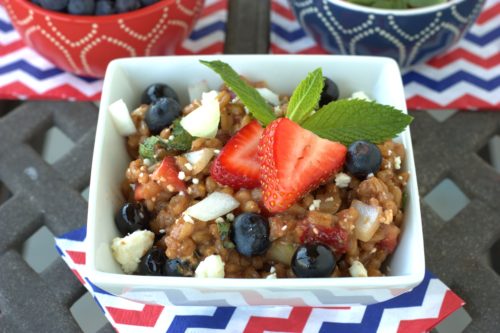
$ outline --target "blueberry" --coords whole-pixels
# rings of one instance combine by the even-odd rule
[[[322,244],[307,244],[298,247],[292,258],[292,262],[291,266],[294,273],[297,277],[302,278],[325,277],[330,277],[336,267],[336,261],[331,249]]]
[[[137,230],[142,230],[147,228],[149,224],[150,219],[150,215],[146,208],[142,204],[138,203],[125,203],[120,209],[117,213],[115,217],[115,223],[120,232],[124,235],[131,233]]]
[[[145,7],[153,4],[159,1],[160,0],[140,0],[143,7]]]
[[[270,245],[269,236],[270,231],[268,221],[260,215],[253,213],[244,213],[237,216],[232,225],[233,229],[232,232],[233,240],[236,246],[237,251],[241,254],[247,256],[261,255],[266,252]]]
[[[347,171],[349,172],[359,179],[364,179],[371,173],[375,174],[380,168],[382,157],[380,150],[375,144],[365,141],[356,141],[349,146],[345,164]]]
[[[54,11],[64,11],[68,4],[68,0],[40,0],[39,2],[43,8]]]
[[[138,268],[138,275],[148,275],[159,276],[163,275],[163,268],[167,259],[165,252],[162,248],[152,247],[141,259]]]
[[[156,101],[151,104],[145,116],[145,121],[152,135],[158,134],[165,128],[171,125],[174,120],[181,115],[181,108],[178,102],[171,98],[166,97],[162,97]]]
[[[192,268],[185,262],[179,259],[168,259],[164,265],[163,270],[163,275],[170,276],[193,276],[194,274]]]
[[[143,93],[141,100],[142,104],[150,104],[156,101],[162,97],[168,97],[173,99],[179,102],[178,94],[169,86],[165,84],[160,83],[156,83],[147,87]]]
[[[320,99],[319,104],[320,107],[330,103],[330,102],[338,100],[339,96],[339,90],[337,86],[331,79],[324,77],[324,86],[321,95]]]
[[[95,5],[95,1],[93,0],[69,0],[68,9],[68,13],[75,15],[90,15],[94,14]]]
[[[138,9],[141,5],[139,0],[116,0],[115,3],[116,9],[118,13],[122,13],[132,11]]]
[[[116,12],[114,4],[114,2],[109,0],[101,0],[96,2],[95,13],[95,15],[99,16],[102,15],[108,15],[115,14]]]

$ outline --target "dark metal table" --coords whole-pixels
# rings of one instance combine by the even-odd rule
[[[38,274],[21,256],[24,241],[44,226],[55,236],[83,226],[86,221],[87,203],[80,193],[88,187],[97,113],[97,109],[93,103],[0,101],[0,332],[79,332],[80,328],[71,314],[70,307],[86,292],[60,258]],[[414,120],[412,127],[424,226],[427,267],[467,302],[466,309],[473,319],[466,332],[500,332],[500,213],[498,208],[500,201],[500,173],[492,167],[488,147],[489,140],[500,135],[500,113],[488,112],[458,112],[445,120],[436,118],[424,111],[413,111]],[[225,53],[267,53],[269,44],[269,1],[240,0],[231,2]],[[52,164],[42,159],[39,152],[45,132],[55,126],[75,143],[70,151]],[[435,198],[442,198],[441,189],[446,186],[455,188],[456,199],[455,211],[444,213],[437,207]],[[113,332],[112,328],[108,323],[98,332]]]

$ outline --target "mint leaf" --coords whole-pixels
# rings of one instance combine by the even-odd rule
[[[300,124],[307,119],[320,100],[322,89],[323,91],[324,81],[321,68],[318,68],[307,75],[305,79],[301,81],[293,93],[288,104],[286,117],[295,122]]]
[[[249,85],[227,64],[219,60],[213,61],[206,61],[200,60],[200,62],[213,70],[219,75],[228,87],[236,93],[239,98],[248,109],[251,114],[265,126],[276,118],[271,107],[259,93],[255,88]]]
[[[352,100],[346,100],[342,99],[328,104],[323,107],[303,123],[302,127],[313,132],[321,137],[334,141],[340,142],[347,146],[353,142],[359,140],[365,140],[378,143],[391,139],[404,130],[406,126],[410,124],[413,118],[390,106],[379,104],[375,102],[360,100],[356,99]]]
[[[178,119],[173,122],[172,132],[172,136],[173,136],[172,140],[161,140],[160,143],[165,149],[169,150],[182,151],[186,151],[190,149],[191,145],[195,138],[184,129],[180,123],[180,119]]]
[[[227,248],[233,248],[235,247],[234,243],[230,240],[229,236],[231,225],[229,222],[225,221],[223,222],[218,222],[216,223],[220,237],[224,247]]]
[[[143,143],[140,144],[139,149],[139,155],[144,159],[149,159],[154,161],[155,159],[155,152],[156,146],[161,139],[160,137],[156,136],[152,136],[147,138],[146,138]]]

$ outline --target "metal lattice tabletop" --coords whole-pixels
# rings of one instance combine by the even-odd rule
[[[85,225],[87,205],[82,193],[88,187],[97,113],[97,108],[91,103],[51,102],[16,102],[0,101],[0,332],[77,332],[81,331],[71,309],[86,291],[57,255],[48,267],[36,267],[36,263],[25,260],[26,244],[32,235],[44,232],[59,235]],[[500,173],[493,165],[500,165],[500,159],[489,153],[489,148],[498,143],[500,138],[500,112],[458,112],[443,120],[448,112],[438,111],[439,118],[425,111],[414,111],[415,122],[411,125],[416,160],[425,237],[427,267],[468,303],[465,308],[473,319],[466,332],[498,332],[500,326],[500,213],[497,208],[500,198]],[[248,0],[231,2],[226,49],[226,53],[257,53],[268,52],[269,2]],[[44,158],[43,147],[47,134],[55,131],[72,143],[65,155],[50,159]],[[113,332],[112,328],[108,323],[98,332]]]

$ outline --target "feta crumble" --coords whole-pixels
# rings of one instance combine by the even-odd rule
[[[184,180],[186,177],[185,173],[182,171],[181,170],[178,174],[178,179],[180,180]]]
[[[195,271],[195,278],[224,278],[224,263],[219,255],[210,255],[201,262],[199,264]]]
[[[396,170],[402,169],[401,168],[401,158],[400,156],[396,156],[394,160],[394,166]]]
[[[184,166],[185,166],[187,170],[191,171],[193,170],[193,166],[192,164],[188,162],[189,163],[185,163]]]
[[[367,271],[363,264],[357,260],[353,262],[349,269],[349,271],[352,277],[367,277]]]
[[[199,179],[197,178],[193,178],[192,181],[193,184],[199,184]]]
[[[372,101],[372,100],[365,92],[361,91],[356,91],[358,92],[354,92],[349,99],[358,99],[368,101]]]
[[[122,238],[114,238],[111,245],[112,254],[115,259],[121,266],[124,272],[128,274],[132,274],[137,270],[140,260],[152,246],[154,241],[155,236],[153,232],[146,230],[138,230]]]
[[[234,214],[232,213],[230,213],[226,215],[226,217],[229,221],[233,221],[235,218]]]
[[[352,178],[348,175],[342,172],[341,172],[337,174],[335,178],[335,183],[337,187],[341,188],[345,188],[349,186],[351,179]],[[332,200],[330,201],[333,201],[333,197]]]
[[[334,198],[333,197],[329,197],[325,199],[325,202],[333,202],[334,200]]]
[[[315,199],[317,200],[313,200],[313,204],[315,209],[319,209],[320,208],[321,200],[319,199]]]

